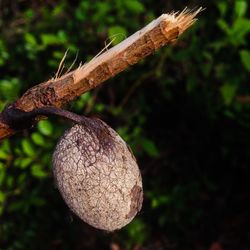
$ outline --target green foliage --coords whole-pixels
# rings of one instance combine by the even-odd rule
[[[248,72],[250,72],[250,51],[246,50],[242,50],[240,51],[241,61],[242,63]]]
[[[38,129],[40,133],[46,136],[48,136],[52,135],[53,131],[53,126],[51,122],[47,120],[42,120],[44,121],[40,121],[38,124]]]
[[[143,150],[145,150],[145,154],[146,153],[151,157],[155,157],[159,156],[159,151],[153,141],[149,139],[145,138],[141,138],[140,142],[138,143],[141,143]]]
[[[127,244],[128,249],[129,249],[136,243],[141,245],[142,244],[145,242],[147,236],[147,232],[145,223],[141,220],[137,218],[136,218],[127,226],[126,230],[129,237],[129,241]]]
[[[119,43],[126,38],[127,34],[126,28],[125,30],[123,27],[119,26],[113,26],[108,29],[108,35],[110,40],[113,40],[113,44],[115,45]]]
[[[110,249],[111,244],[116,243],[123,249],[197,249],[209,249],[214,239],[224,239],[227,243],[228,235],[234,235],[236,249],[245,249],[244,240],[248,237],[241,223],[235,233],[238,219],[247,221],[243,215],[249,213],[249,208],[239,208],[238,203],[245,204],[245,197],[249,197],[250,123],[249,111],[250,33],[249,0],[221,0],[203,2],[206,10],[200,14],[198,21],[190,31],[185,34],[175,46],[164,48],[142,62],[116,77],[101,87],[79,97],[67,107],[80,114],[98,116],[112,126],[123,137],[134,152],[142,171],[145,195],[142,211],[134,221],[122,230],[107,235],[93,230],[75,217],[71,221],[70,212],[60,197],[52,178],[51,157],[57,140],[70,123],[57,118],[40,121],[36,127],[18,134],[1,142],[0,147],[0,249],[16,250],[27,249]],[[8,103],[12,102],[33,85],[54,77],[64,53],[68,50],[64,73],[79,54],[75,68],[93,57],[112,40],[113,46],[164,12],[181,9],[190,4],[182,1],[124,0],[91,1],[83,0],[72,1],[62,0],[58,1],[5,1],[1,2],[0,29],[0,111]],[[200,5],[201,1],[190,1],[191,6]],[[232,220],[234,225],[227,229]]]
[[[9,102],[14,101],[18,96],[20,92],[20,88],[21,88],[19,80],[16,78],[11,78],[7,79],[4,79],[0,80],[0,109],[1,111],[7,102]]]

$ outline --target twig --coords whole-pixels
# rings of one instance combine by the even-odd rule
[[[63,65],[66,58],[67,57],[68,49],[67,49],[65,53],[64,54],[64,55],[59,64],[55,77],[55,79],[59,78],[62,71],[64,67],[64,65]]]
[[[239,103],[244,104],[249,104],[250,102],[250,95],[238,95],[240,96],[236,96],[236,99]]]
[[[15,102],[15,107],[16,107],[24,111],[30,111],[36,108],[47,106],[52,106],[59,107],[66,103],[71,101],[82,94],[96,87],[108,79],[113,77],[120,72],[147,56],[153,53],[160,48],[165,45],[173,43],[180,35],[196,21],[195,16],[203,9],[200,8],[195,11],[190,11],[186,9],[180,13],[163,14],[158,18],[154,20],[142,29],[138,31],[114,47],[100,55],[94,58],[88,63],[71,72],[68,73],[57,79],[51,79],[48,81],[35,86],[26,91],[26,93]],[[0,139],[2,139],[15,133],[3,122],[3,120],[0,114]]]

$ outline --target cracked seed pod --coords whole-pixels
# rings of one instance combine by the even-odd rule
[[[83,118],[87,120],[82,124],[77,124],[65,132],[56,147],[53,157],[53,170],[57,185],[63,198],[72,211],[87,223],[97,228],[109,231],[113,231],[121,228],[130,222],[141,208],[143,196],[141,175],[136,160],[126,144],[123,140],[115,131],[102,121],[98,119]]]

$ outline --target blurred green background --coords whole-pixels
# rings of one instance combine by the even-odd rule
[[[70,123],[57,118],[42,121],[32,130],[20,133],[0,143],[0,250],[43,249],[70,249],[74,250],[89,249],[138,249],[152,250],[156,249],[235,250],[246,249],[250,241],[250,189],[249,185],[250,143],[250,9],[248,0],[218,0],[212,1],[154,0],[97,0],[47,1],[1,0],[0,5],[0,109],[17,98],[31,86],[49,79],[55,75],[59,63],[68,48],[66,67],[70,66],[78,53],[76,67],[94,56],[116,35],[115,44],[133,33],[164,12],[203,5],[207,9],[199,15],[199,21],[173,46],[164,48],[92,91],[83,95],[74,102],[69,104],[67,108],[79,114],[99,116],[117,131],[132,148],[138,160],[142,172],[145,194],[143,208],[134,221],[123,229],[113,233],[106,233],[92,228],[73,215],[66,206],[54,184],[51,168],[51,156],[57,140]]]

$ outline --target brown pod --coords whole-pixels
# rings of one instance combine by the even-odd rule
[[[65,132],[59,141],[53,155],[53,171],[59,190],[70,209],[84,221],[96,228],[111,231],[121,228],[130,222],[141,208],[143,197],[142,184],[141,175],[136,160],[127,145],[119,135],[111,128],[101,120],[87,118],[83,124],[77,124]]]

